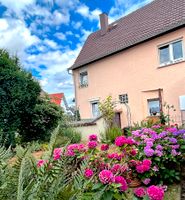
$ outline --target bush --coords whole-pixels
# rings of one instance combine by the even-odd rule
[[[123,135],[123,133],[121,129],[122,128],[116,127],[118,126],[114,126],[110,128],[109,128],[103,133],[101,133],[101,140],[104,144],[104,142],[107,143],[114,143],[114,142],[116,138],[117,137]]]

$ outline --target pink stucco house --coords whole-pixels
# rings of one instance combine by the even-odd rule
[[[108,17],[105,13],[100,15],[101,29],[89,35],[80,53],[75,62],[70,69],[73,73],[75,88],[76,106],[80,109],[81,118],[94,118],[99,115],[98,106],[98,102],[104,99],[111,94],[116,103],[116,107],[115,111],[117,120],[121,125],[121,127],[125,127],[131,123],[140,121],[151,115],[158,115],[163,103],[166,102],[171,105],[175,105],[176,111],[172,112],[172,117],[176,123],[182,123],[185,119],[183,116],[185,108],[185,0],[154,0],[153,2],[122,18],[111,24],[108,23]]]

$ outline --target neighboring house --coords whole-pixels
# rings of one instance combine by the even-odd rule
[[[108,24],[108,18],[106,14],[101,14],[100,19],[101,29],[91,34],[88,38],[74,64],[69,70],[72,70],[75,84],[75,92],[76,106],[80,111],[81,118],[91,118],[99,115],[98,102],[104,99],[110,94],[117,103],[116,114],[116,119],[121,123],[121,127],[128,126],[128,119],[131,112],[131,122],[138,122],[144,119],[148,116],[154,115],[158,115],[162,108],[161,104],[165,102],[176,107],[176,112],[172,112],[172,116],[177,123],[181,123],[185,118],[183,115],[185,108],[185,0],[156,0],[151,3],[124,17],[111,24]]]

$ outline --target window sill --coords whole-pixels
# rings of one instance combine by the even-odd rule
[[[84,85],[79,85],[79,88],[87,88],[88,86],[88,84],[82,84]]]
[[[184,62],[185,62],[185,61],[184,57],[183,59],[178,61],[167,64],[156,67],[160,69],[161,68],[162,68],[174,65]]]

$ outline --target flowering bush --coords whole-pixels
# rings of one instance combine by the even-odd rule
[[[184,154],[185,144],[184,140],[185,138],[185,130],[179,130],[175,127],[165,127],[158,125],[156,125],[151,128],[143,128],[139,130],[132,131],[132,135],[130,137],[120,136],[115,139],[115,145],[110,149],[108,144],[98,145],[97,136],[93,134],[89,136],[89,140],[87,144],[69,144],[66,149],[56,148],[53,152],[53,163],[58,163],[63,156],[69,159],[68,165],[71,166],[71,175],[74,179],[74,185],[79,185],[74,187],[79,191],[81,196],[98,195],[97,199],[106,199],[106,194],[111,199],[126,199],[126,190],[133,185],[131,184],[136,180],[146,187],[140,187],[134,190],[135,198],[141,199],[146,197],[152,200],[164,200],[164,188],[158,184],[160,184],[173,182],[179,179],[179,167]],[[46,165],[46,169],[49,170],[48,166],[48,161],[40,160],[37,164],[38,168],[43,169]],[[54,165],[50,165],[51,169]]]
[[[183,158],[185,147],[185,130],[179,130],[175,127],[167,127],[159,125],[155,125],[151,128],[143,128],[139,130],[132,131],[132,138],[136,141],[137,145],[138,153],[135,158],[137,160],[145,159],[149,159],[151,163],[150,167],[147,167],[142,164],[138,164],[136,167],[136,172],[138,173],[138,177],[143,180],[146,180],[146,178],[150,178],[151,181],[155,183],[163,182],[172,183],[180,180],[180,164],[183,160]],[[142,182],[147,185],[147,181]]]

